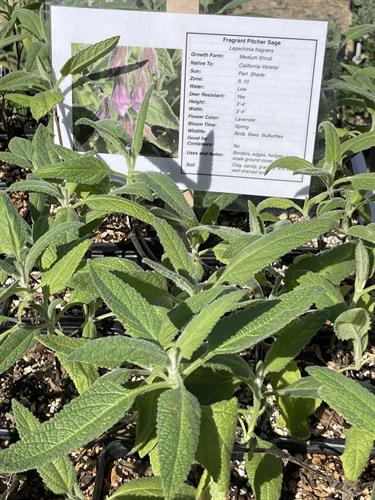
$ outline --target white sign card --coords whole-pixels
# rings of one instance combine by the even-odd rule
[[[314,148],[327,27],[327,22],[241,17],[162,13],[56,6],[51,5],[52,62],[57,77],[65,61],[84,46],[117,35],[121,36],[119,48],[95,65],[86,77],[63,81],[62,89],[67,96],[61,110],[63,144],[82,151],[95,147],[114,170],[126,172],[125,160],[107,150],[92,129],[73,126],[77,118],[88,117],[95,120],[109,118],[117,120],[130,138],[146,90],[152,83],[156,85],[148,114],[144,145],[136,166],[137,171],[164,171],[182,186],[195,190],[302,198],[308,193],[310,177],[291,173],[284,170],[275,170],[265,177],[264,170],[274,159],[285,156],[297,156],[312,161]]]

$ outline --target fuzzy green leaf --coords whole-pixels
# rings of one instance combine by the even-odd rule
[[[326,121],[320,124],[319,129],[321,132],[323,129],[325,136],[325,151],[324,164],[323,169],[333,176],[334,176],[337,168],[340,165],[341,161],[340,140],[336,128],[330,122]]]
[[[37,74],[25,71],[12,71],[0,79],[0,93],[27,91],[33,88],[36,89],[41,89],[45,88],[45,83],[41,77]]]
[[[66,181],[74,183],[90,185],[94,185],[99,183],[109,174],[110,170],[108,166],[101,160],[90,155],[86,155],[71,161],[60,162],[38,168],[38,174],[41,178],[66,180]]]
[[[73,492],[73,488],[76,478],[75,470],[73,465],[69,458],[66,456],[54,460],[50,463],[46,464],[42,467],[38,467],[37,472],[39,473],[47,487],[55,494],[64,494],[71,495]],[[41,424],[39,421],[29,410],[16,400],[13,400],[12,404],[12,408],[16,423],[16,426],[21,438],[26,435],[35,431],[40,428]]]
[[[206,406],[202,407],[202,412],[199,444],[197,452],[197,460],[205,467],[212,478],[214,483],[210,487],[212,498],[219,500],[226,500],[229,487],[231,454],[236,435],[237,415],[237,400],[234,398],[229,400],[216,403],[210,406]]]
[[[139,292],[147,301],[154,305],[165,307],[171,307],[171,300],[168,293],[166,280],[156,272],[143,270],[139,265],[127,259],[112,257],[107,257],[96,261],[96,265],[103,267],[109,271],[115,272],[115,275]],[[92,280],[87,267],[85,267],[73,276],[69,282],[68,286],[74,290],[70,298],[71,302],[79,302],[87,304],[99,298],[100,294]]]
[[[46,90],[48,91],[40,92],[32,97],[30,101],[30,107],[34,120],[38,121],[53,109],[54,106],[64,100],[64,96],[60,90]]]
[[[0,253],[3,253],[15,256],[18,261],[22,262],[22,251],[26,244],[29,236],[29,229],[27,224],[20,215],[7,194],[3,192],[0,192],[0,232],[1,236],[0,243]]]
[[[217,324],[209,338],[210,355],[232,353],[238,353],[248,348],[266,338],[278,332],[289,323],[304,313],[312,304],[316,300],[316,296],[322,293],[321,287],[316,286],[299,286],[291,292],[281,295],[280,299],[266,301],[252,307],[231,315],[223,319]]]
[[[267,265],[285,254],[291,250],[333,229],[338,224],[335,220],[324,217],[319,218],[321,219],[308,220],[293,224],[267,234],[261,237],[244,249],[233,262],[231,262],[220,277],[218,283],[230,282],[229,283],[245,284],[248,279]]]
[[[374,441],[374,434],[369,434],[366,430],[361,428],[352,427],[345,431],[345,450],[341,457],[342,462],[346,479],[353,481],[357,481],[362,473],[369,459],[370,454]]]
[[[29,9],[17,9],[16,14],[21,24],[22,28],[26,29],[29,33],[35,37],[40,40],[45,40],[46,36],[42,22],[40,17],[36,13]]]
[[[54,294],[59,291],[60,291],[66,287],[68,282],[78,267],[85,254],[91,246],[91,240],[85,240],[77,243],[73,248],[60,258],[57,261],[50,269],[43,274],[42,282],[43,286],[48,286],[50,294]]]
[[[0,469],[3,473],[24,471],[43,466],[51,460],[69,453],[100,435],[116,423],[132,405],[134,392],[126,391],[116,383],[100,379],[81,395],[65,405],[54,417],[40,425],[39,429],[24,435],[23,439],[4,450],[0,451]]]
[[[157,446],[164,496],[166,500],[172,500],[180,490],[194,460],[198,444],[201,413],[200,406],[196,398],[183,387],[168,390],[161,394],[158,401],[157,426],[157,434],[158,442]]]
[[[355,244],[349,243],[321,252],[316,255],[302,255],[304,256],[296,261],[286,270],[284,291],[290,291],[297,284],[297,280],[303,275],[309,272],[321,275],[332,283],[338,285],[355,270]]]
[[[344,311],[347,307],[344,299],[339,287],[334,286],[332,283],[323,276],[317,273],[312,273],[310,272],[298,279],[299,283],[306,286],[313,285],[321,286],[323,293],[316,297],[315,304],[318,309],[323,310],[326,314],[328,319],[334,321],[338,315]]]
[[[337,337],[342,340],[353,340],[355,364],[359,367],[361,363],[363,353],[366,348],[368,341],[368,334],[371,324],[369,313],[364,308],[355,308],[342,312],[336,319],[334,325],[334,330]]]
[[[353,26],[347,30],[345,34],[346,38],[344,43],[350,40],[357,40],[363,37],[364,35],[373,33],[375,30],[375,24],[361,24],[363,25],[359,25]]]
[[[28,179],[19,181],[13,183],[8,189],[9,192],[23,191],[28,192],[32,192],[46,194],[57,199],[61,199],[61,192],[52,184],[42,180],[32,179]]]
[[[256,500],[279,500],[281,495],[283,468],[283,464],[281,458],[265,452],[262,453],[250,451],[246,457],[245,466],[246,472]],[[263,449],[271,449],[273,445],[257,437],[257,446]]]
[[[276,168],[280,168],[290,170],[298,174],[299,172],[307,169],[314,171],[314,169],[318,170],[312,163],[308,161],[298,157],[291,156],[289,157],[285,157],[274,160],[266,169],[264,175],[268,174],[272,170]]]
[[[319,391],[321,384],[315,379],[311,376],[304,376],[306,377],[300,378],[284,387],[277,390],[278,394],[292,397],[301,398],[306,398],[319,399]]]
[[[224,292],[226,288],[223,286],[221,287],[217,287],[201,291],[189,297],[182,303],[178,305],[173,309],[169,311],[168,315],[164,319],[161,326],[160,341],[163,346],[169,343],[173,338],[193,316],[193,315],[198,313],[213,300],[217,298],[220,294]]]
[[[31,162],[22,155],[11,152],[0,152],[0,161],[4,162],[10,165],[15,165],[21,168],[27,169],[31,169],[33,167],[32,166]]]
[[[259,203],[257,207],[258,213],[268,209],[274,209],[274,208],[278,209],[287,210],[292,208],[300,213],[302,213],[301,209],[296,203],[291,200],[283,198],[274,198],[270,197],[272,198],[267,198]]]
[[[147,498],[152,498],[152,500],[164,500],[162,483],[160,477],[152,477],[150,478],[143,478],[129,481],[121,486],[107,499],[110,500],[144,500]],[[179,489],[179,491],[174,498],[177,500],[195,500],[195,491],[193,487],[186,484],[182,484]]]
[[[356,266],[355,289],[355,297],[362,292],[366,285],[367,279],[369,278],[370,268],[370,256],[368,251],[366,247],[360,239],[356,246],[355,254]]]
[[[219,320],[224,314],[232,310],[233,306],[244,296],[244,292],[242,290],[238,290],[224,295],[216,299],[202,309],[198,315],[194,316],[190,322],[185,327],[177,341],[176,345],[180,350],[183,358],[190,359],[193,353],[200,347]]]
[[[151,86],[144,97],[141,107],[140,111],[137,117],[135,129],[131,147],[132,153],[136,158],[140,152],[143,144],[144,136],[144,128],[150,100],[154,88],[155,87]]]
[[[109,368],[116,368],[126,363],[134,364],[146,369],[150,369],[156,366],[166,366],[168,359],[166,353],[156,344],[142,339],[138,339],[124,336],[103,338],[92,340],[76,349],[69,356],[67,360],[91,364],[95,366]]]
[[[110,213],[122,213],[130,216],[149,224],[152,224],[154,218],[151,213],[138,203],[113,195],[93,195],[85,200],[85,204],[91,209],[103,214]]]
[[[89,46],[80,51],[69,59],[60,70],[62,76],[73,75],[81,73],[91,65],[96,62],[114,49],[117,45],[120,39],[119,35],[112,37]]]
[[[71,234],[72,231],[77,230],[83,225],[79,222],[65,222],[60,224],[55,225],[38,239],[30,249],[25,261],[25,270],[31,271],[37,260],[39,258],[49,245],[54,244],[64,243],[68,234]]]
[[[190,281],[186,278],[175,272],[170,270],[170,269],[160,263],[147,258],[145,258],[141,261],[162,276],[171,281],[181,290],[186,292],[188,295],[193,296],[197,291],[197,286],[193,286]]]
[[[85,344],[88,340],[80,338],[72,338],[64,336],[50,335],[40,335],[35,338],[48,348],[55,352],[58,359],[69,375],[80,394],[93,384],[98,377],[98,371],[95,367],[81,363],[68,361],[69,354],[79,347]]]
[[[40,331],[36,329],[30,329],[20,326],[22,327],[17,327],[9,334],[1,345],[0,374],[7,370],[30,350],[36,345],[35,336]]]
[[[359,428],[364,429],[375,436],[375,395],[370,392],[357,382],[348,378],[344,375],[327,368],[314,366],[307,368],[307,372],[321,384],[319,391],[320,397],[347,420],[352,425]]]
[[[341,155],[344,157],[351,156],[375,146],[375,131],[371,131],[369,132],[365,132],[358,135],[346,141],[341,144]]]
[[[290,397],[283,395],[276,395],[276,401],[282,418],[291,437],[299,439],[307,439],[310,434],[309,417],[322,402],[318,399]],[[278,391],[302,379],[298,366],[295,361],[291,361],[280,373],[270,373],[270,380],[274,390]]]
[[[169,176],[163,173],[143,173],[137,175],[157,196],[171,207],[181,218],[184,223],[191,227],[197,224],[197,219],[193,210],[187,202],[178,186],[172,180]]]
[[[208,225],[201,225],[199,226],[195,226],[188,230],[186,234],[196,233],[194,232],[200,233],[204,233],[213,234],[219,237],[223,240],[227,242],[232,243],[247,234],[249,234],[237,228],[224,226]]]
[[[115,315],[125,326],[129,334],[138,337],[153,340],[157,340],[159,335],[160,321],[154,308],[133,288],[110,272],[99,265],[96,265],[95,261],[89,261],[89,267],[90,275],[102,298]]]
[[[350,227],[347,233],[349,235],[358,238],[362,239],[371,243],[375,244],[375,226],[367,226],[357,225],[359,226],[354,226]]]
[[[325,312],[319,311],[307,315],[302,318],[298,318],[285,327],[277,336],[269,351],[267,352],[264,363],[264,373],[279,372],[286,367],[312,338],[323,324],[327,317]]]
[[[195,269],[192,259],[178,233],[164,220],[155,217],[152,223],[158,234],[159,239],[163,247],[166,256],[170,261],[176,272],[182,275],[189,281],[194,283]]]

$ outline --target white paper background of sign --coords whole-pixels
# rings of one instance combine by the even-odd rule
[[[187,33],[222,34],[253,37],[281,37],[297,39],[316,39],[316,53],[309,118],[307,126],[306,159],[311,161],[313,156],[321,80],[324,56],[327,26],[326,22],[243,17],[141,12],[120,10],[68,7],[51,5],[52,64],[57,78],[59,77],[59,70],[71,55],[71,43],[91,44],[116,35],[121,35],[120,45],[144,47],[174,48],[183,50],[182,68],[185,68],[185,50]],[[215,164],[213,164],[211,175],[181,174],[181,157],[182,135],[180,132],[179,159],[139,157],[136,167],[137,171],[164,171],[183,187],[197,190],[268,196],[277,196],[303,198],[308,192],[310,176],[296,176],[280,171],[268,177],[248,178],[215,175]],[[63,144],[69,147],[72,143],[71,131],[73,125],[66,117],[72,105],[72,96],[70,91],[71,79],[67,78],[60,87],[66,94],[65,102],[60,108],[63,128],[62,132]],[[126,172],[126,162],[118,155],[104,154],[103,158],[114,170]],[[184,91],[185,77],[182,73],[180,122],[183,123]],[[298,81],[298,62],[296,62],[292,76]],[[275,89],[275,95],[270,98],[277,106],[279,89]],[[272,123],[275,115],[264,117]],[[287,150],[283,154],[291,154]]]

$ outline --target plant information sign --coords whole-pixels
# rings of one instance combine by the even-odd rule
[[[109,56],[92,67],[87,75],[65,83],[67,98],[60,110],[63,127],[63,143],[81,151],[96,148],[114,170],[126,171],[125,163],[115,151],[108,150],[93,129],[85,125],[85,120],[114,119],[130,141],[143,98],[151,84],[155,86],[146,121],[144,144],[136,168],[140,171],[165,171],[184,187],[197,190],[301,198],[308,193],[310,177],[277,170],[264,177],[264,170],[273,160],[285,156],[297,156],[312,161],[314,148],[327,26],[327,22],[287,20],[262,18],[140,12],[119,10],[51,6],[52,59],[56,75],[66,59],[86,45],[117,35],[121,35],[120,45]]]

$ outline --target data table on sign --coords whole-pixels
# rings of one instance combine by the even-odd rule
[[[215,34],[187,33],[186,38],[185,80],[183,124],[182,169],[184,173],[250,178],[263,177],[265,168],[275,159],[285,156],[305,157],[312,95],[317,41],[313,39],[306,39]],[[302,176],[295,176],[284,170],[274,170],[273,175],[276,179],[300,182]]]

